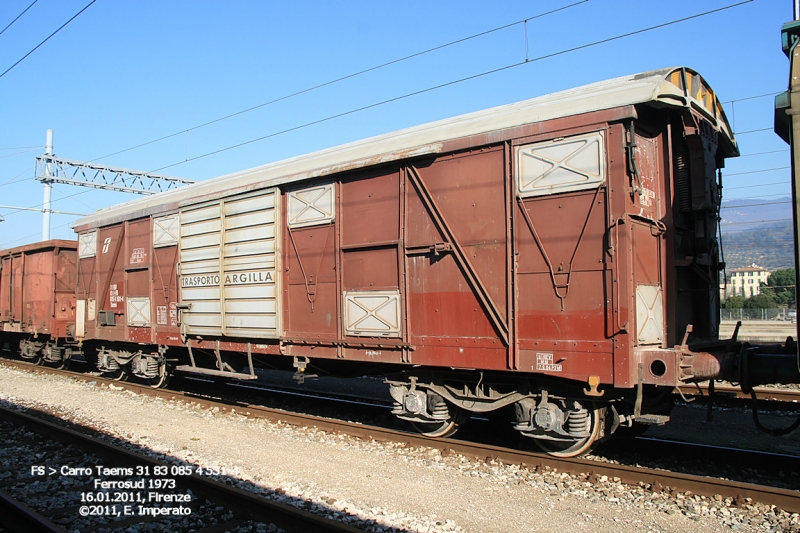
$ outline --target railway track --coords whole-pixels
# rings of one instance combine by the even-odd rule
[[[689,492],[710,497],[719,496],[739,502],[751,501],[776,506],[788,512],[800,512],[800,491],[652,468],[586,459],[559,459],[533,452],[510,449],[502,446],[451,439],[433,439],[389,428],[370,426],[263,407],[243,402],[223,402],[218,399],[201,397],[195,393],[151,388],[133,383],[122,383],[91,376],[69,374],[73,378],[88,381],[96,381],[142,394],[173,400],[193,402],[204,408],[235,412],[240,415],[300,426],[313,427],[326,431],[344,433],[358,438],[405,443],[409,446],[439,449],[444,453],[458,453],[466,456],[496,460],[508,464],[519,464],[533,469],[552,470],[582,476],[589,481],[603,477],[617,479],[626,484],[644,486],[654,491],[668,490],[673,493]],[[734,465],[761,464],[764,468],[784,471],[800,471],[799,458],[775,454],[754,454],[746,451],[715,448],[689,447],[684,443],[649,442],[649,453],[659,454],[673,453],[679,456],[690,456],[702,462],[704,455]],[[4,361],[3,364],[46,373],[62,373],[51,369],[31,366],[25,363]]]
[[[5,530],[27,532],[33,531],[90,533],[96,531],[123,530],[147,523],[147,531],[176,531],[191,530],[208,533],[220,531],[275,531],[353,533],[360,530],[352,526],[219,482],[220,472],[191,465],[165,462],[86,433],[91,431],[86,428],[78,430],[43,419],[41,413],[36,416],[0,406],[4,461],[7,466],[6,476],[0,480],[0,507],[3,511],[0,522]]]
[[[800,390],[796,389],[783,388],[755,387],[754,390],[759,401],[772,402],[777,402],[789,404],[797,404],[793,407],[784,405],[783,408],[796,409],[800,409]],[[733,398],[740,400],[751,400],[751,395],[742,392],[740,388],[728,385],[715,384],[714,391],[714,396],[715,400],[723,400]],[[686,396],[701,396],[708,397],[709,393],[709,388],[707,383],[696,385],[688,385],[679,387],[680,392]]]

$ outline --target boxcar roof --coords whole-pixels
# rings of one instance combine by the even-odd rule
[[[85,229],[174,209],[180,206],[221,197],[238,192],[328,175],[343,170],[360,168],[380,163],[441,152],[443,143],[452,140],[492,132],[527,124],[635,104],[647,104],[658,107],[676,107],[691,108],[705,116],[723,135],[728,156],[738,154],[733,134],[715,93],[695,71],[687,68],[668,68],[604,81],[531,99],[437,121],[306,154],[204,181],[178,189],[102,209],[73,223],[72,228]]]
[[[52,239],[52,240],[43,241],[30,244],[22,245],[16,247],[3,250],[0,250],[0,257],[24,253],[37,252],[58,248],[68,250],[77,250],[77,241],[71,240]]]

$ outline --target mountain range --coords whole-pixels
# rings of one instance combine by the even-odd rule
[[[720,213],[721,217],[722,247],[727,270],[748,266],[754,264],[771,270],[794,267],[792,204],[790,196],[776,199],[740,199],[723,201]]]

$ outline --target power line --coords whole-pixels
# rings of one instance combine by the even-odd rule
[[[788,204],[792,203],[790,199],[786,201],[774,202],[769,202],[752,204],[748,204],[733,206],[722,206],[721,209],[737,209],[745,207],[753,207],[758,206],[773,205]]]
[[[741,175],[751,174],[781,170],[790,169],[790,166],[784,166],[782,167],[778,167],[767,169],[762,169],[751,171],[725,174],[724,177],[736,176]]]
[[[25,150],[18,152],[4,155],[0,156],[0,159],[10,157],[27,153],[37,150],[41,149],[41,147],[36,147],[26,150]]]
[[[776,185],[789,185],[789,182],[773,182],[769,183],[754,185],[743,186],[731,187],[724,187],[725,191],[737,189],[750,188],[755,188],[771,186]]]
[[[774,194],[760,194],[757,199],[760,200],[768,198],[772,198],[776,197],[783,198],[788,198],[791,193],[787,191],[783,192]],[[748,200],[753,200],[757,198],[743,197],[738,197],[736,198],[726,198],[723,203],[727,203],[735,201]],[[740,206],[732,205],[734,206],[727,206],[734,209]]]
[[[749,154],[741,154],[737,157],[746,157],[764,155],[768,154],[781,153],[785,153],[791,151],[788,149],[781,149],[783,150],[778,150],[762,152],[755,153]]]
[[[34,169],[36,165],[34,165],[27,168],[15,176],[11,178],[9,178],[6,182],[0,183],[0,187],[11,184],[16,183],[20,181],[24,181],[25,179],[29,179],[31,178],[26,178],[22,180],[14,181],[11,180],[15,180],[27,172]]]
[[[757,129],[753,130],[750,130],[742,132],[734,132],[734,135],[737,136],[754,133],[759,132],[767,131],[771,131],[775,129],[772,127],[768,127],[766,128]]]
[[[732,103],[749,100],[762,98],[770,96],[775,96],[782,93],[780,92],[773,92],[771,93],[767,93],[759,95],[744,97],[737,99],[730,100],[722,102],[723,104]]]
[[[398,101],[446,87],[515,68],[524,65],[551,58],[647,32],[737,7],[751,2],[754,0],[745,0],[737,3],[664,23],[574,47],[518,62],[494,69],[395,97],[316,120],[223,148],[155,169],[149,172],[156,172],[237,148],[270,138],[356,113],[362,111]]]
[[[10,147],[0,148],[0,151],[15,150],[34,149],[38,148],[40,149],[42,148],[41,144],[36,146],[30,146],[14,147]]]
[[[10,27],[21,17],[35,4],[36,4],[38,0],[35,0],[27,7],[15,18],[1,31],[0,30],[0,35],[1,35]]]
[[[67,26],[70,22],[76,18],[98,0],[92,0],[87,5],[52,33],[35,47],[31,50],[15,63],[0,75],[0,79],[1,78],[15,67],[34,52],[62,29]]]
[[[778,250],[793,249],[795,244],[792,242],[790,243],[770,243],[765,246],[771,250],[780,249]],[[736,245],[726,244],[725,247],[726,251],[735,250],[739,250],[743,249],[752,250],[754,247],[751,245]]]
[[[2,216],[7,216],[28,210],[44,207],[44,203],[40,203],[25,209],[17,209],[8,213],[7,213]],[[53,200],[52,199],[52,203],[70,198],[96,190],[95,188],[90,190],[82,191]]]
[[[40,233],[29,235],[22,237],[18,238],[14,240],[5,242],[0,245],[4,248],[11,244],[16,243],[22,241],[26,241],[32,238],[34,238],[40,235]],[[52,229],[60,229],[71,224],[73,222],[68,222],[58,226]]]
[[[720,223],[720,226],[750,225],[754,224],[771,223],[789,221],[794,220],[791,218],[782,218],[780,219],[775,219],[765,220],[746,222],[724,222]]]
[[[421,51],[349,74],[268,101],[180,131],[109,154],[90,160],[90,162],[96,161],[136,149],[202,128],[243,114],[304,94],[365,74],[461,43],[522,24],[526,24],[529,21],[562,11],[589,1],[587,0],[580,0],[580,1],[530,17],[481,32]]]
[[[73,200],[87,207],[93,211],[95,211],[99,208],[92,206],[78,199]],[[63,195],[64,193],[59,189],[54,186],[53,190]],[[61,197],[54,200],[53,201],[57,201],[68,198],[70,197],[66,196],[61,196]],[[88,191],[82,191],[85,192],[90,192]],[[72,197],[74,198],[74,194]]]

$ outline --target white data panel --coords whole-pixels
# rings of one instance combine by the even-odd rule
[[[287,192],[287,212],[288,224],[290,228],[307,226],[328,223],[334,220],[335,214],[335,207],[334,184],[327,184],[294,191]]]
[[[142,327],[151,325],[150,303],[150,299],[145,297],[129,297],[127,300],[127,322],[128,326],[138,326]]]
[[[153,247],[162,247],[176,245],[178,241],[180,227],[179,224],[179,216],[178,213],[153,219]]]
[[[638,285],[636,292],[637,337],[640,344],[658,344],[662,343],[664,327],[662,293],[660,286],[654,285]]]
[[[76,300],[76,331],[75,335],[77,338],[81,338],[85,337],[86,311],[86,300]]]
[[[398,291],[376,291],[352,292],[344,291],[344,311],[345,331],[346,335],[357,336],[374,336],[401,337],[401,326],[400,295]]]
[[[278,272],[275,219],[278,194],[276,189],[268,189],[225,198],[214,202],[184,208],[180,214],[181,303],[190,305],[181,314],[184,332],[191,334],[238,337],[249,336],[264,338],[278,338],[279,308],[276,288]]]
[[[97,231],[96,230],[78,235],[78,250],[79,258],[87,258],[96,256],[97,240]]]
[[[605,157],[603,132],[594,132],[589,134],[524,145],[516,148],[517,170],[517,185],[519,196],[524,197],[538,196],[598,188],[605,180]]]

